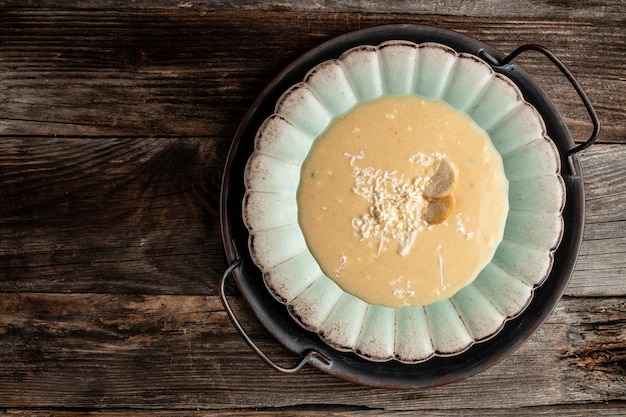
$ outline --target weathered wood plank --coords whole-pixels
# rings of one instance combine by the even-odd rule
[[[622,152],[621,145],[594,146],[581,155],[581,159],[586,197],[586,222],[580,256],[574,273],[567,290],[567,294],[581,296],[599,296],[603,294],[622,295],[626,293],[626,259],[623,254],[626,249],[626,220],[617,212],[623,212],[626,205],[626,183],[624,175],[626,171],[626,159],[610,161],[610,154]]]
[[[136,0],[0,1],[0,396],[0,413],[18,416],[182,416],[217,415],[313,416],[444,415],[626,415],[626,308],[624,270],[626,251],[626,150],[626,107],[624,9],[622,0],[591,2],[524,0],[503,6],[495,0],[414,2],[350,1],[320,2]],[[347,31],[380,24],[406,22],[441,26],[469,34],[507,53],[523,42],[543,43],[561,57],[579,79],[597,109],[604,125],[600,142],[582,155],[587,193],[587,217],[584,241],[576,271],[557,310],[523,348],[491,369],[461,383],[427,390],[386,391],[350,385],[310,368],[291,376],[280,375],[261,363],[236,333],[216,296],[216,284],[226,265],[222,248],[218,213],[220,181],[230,139],[250,103],[275,74],[308,49]],[[544,58],[530,54],[519,60],[554,100],[577,139],[584,139],[590,130],[586,115],[573,91]],[[238,315],[261,348],[280,363],[291,364],[295,358],[267,335],[233,289],[230,297]]]
[[[4,140],[0,146],[0,202],[0,291],[83,291],[204,293],[216,284],[205,277],[219,275],[225,269],[218,214],[221,172],[229,144],[225,140],[144,138],[140,139],[87,140],[81,139],[24,139]]]
[[[567,322],[573,325],[568,333],[569,345],[562,357],[568,365],[567,370],[570,380],[579,385],[587,371],[593,371],[597,385],[602,390],[616,388],[622,399],[626,398],[626,385],[621,386],[626,380],[626,319],[626,300],[622,298],[622,302],[614,305],[608,302],[598,299],[594,300],[582,299],[580,304],[575,311],[568,311],[566,318]],[[589,394],[588,390],[582,393],[583,396]],[[592,394],[588,397],[593,401]]]
[[[6,407],[27,407],[138,408],[159,410],[230,409],[273,409],[277,407],[320,406],[393,411],[470,409],[489,410],[555,406],[562,404],[578,405],[623,400],[626,390],[623,372],[626,365],[626,302],[624,298],[590,299],[565,298],[538,332],[518,351],[492,368],[467,380],[433,389],[392,391],[356,386],[336,379],[311,368],[306,368],[296,375],[281,375],[262,363],[240,338],[228,320],[217,297],[84,294],[33,294],[0,294],[0,402]],[[280,347],[260,326],[238,296],[230,300],[248,331],[264,350],[279,363],[292,363],[295,357]],[[476,387],[480,387],[482,395],[476,396]]]
[[[375,14],[247,11],[245,20],[237,11],[198,12],[193,10],[151,11],[35,10],[7,9],[0,14],[0,135],[148,136],[155,135],[203,136],[208,135],[231,136],[252,100],[272,78],[293,59],[326,40],[349,31],[380,24],[405,23],[436,25],[469,34],[505,52],[509,52],[522,43],[542,43],[560,56],[580,80],[605,123],[600,141],[623,142],[626,137],[626,93],[623,51],[626,45],[620,21],[514,18],[508,19],[412,14]],[[588,119],[574,91],[548,60],[530,54],[518,60],[547,91],[563,114],[576,139],[585,140],[590,131]]]
[[[71,139],[14,138],[0,143],[0,291],[150,293],[194,294],[215,293],[217,279],[226,268],[222,244],[218,210],[222,172],[229,140],[194,138]],[[619,145],[597,145],[587,149],[582,158],[588,205],[584,242],[577,267],[566,294],[578,296],[626,295],[626,283],[623,278],[626,254],[626,183],[622,180],[626,167],[626,149]]]
[[[312,12],[393,13],[454,15],[458,16],[542,18],[619,20],[624,18],[625,13],[622,2],[618,0],[603,1],[601,6],[592,1],[570,1],[524,0],[508,4],[504,8],[499,0],[476,0],[471,2],[439,0],[428,2],[417,2],[406,0],[387,2],[376,0],[360,1],[356,2],[351,0],[306,2],[264,0],[192,1],[168,0],[136,0],[132,2],[116,0],[101,0],[95,1],[83,0],[68,2],[60,0],[2,0],[0,4],[7,7],[36,8],[111,9],[115,10],[134,9],[188,9],[205,11],[231,10],[244,11],[272,11]]]
[[[256,407],[252,409],[222,410],[183,410],[168,411],[154,410],[147,411],[141,410],[107,410],[89,411],[88,416],[93,417],[127,417],[131,415],[137,417],[205,417],[209,415],[215,417],[378,417],[382,416],[407,417],[415,416],[417,413],[434,417],[455,415],[459,413],[450,410],[417,408],[413,410],[391,412],[381,409],[376,409],[356,407],[340,407],[336,405],[308,405],[300,406],[283,407],[275,409],[263,409]],[[551,416],[576,417],[597,416],[614,417],[623,417],[626,406],[623,402],[604,402],[578,405],[540,406],[517,408],[512,409],[508,408],[489,409],[483,408],[465,409],[461,411],[463,416],[494,417],[514,416],[519,417]],[[86,414],[82,411],[61,411],[53,409],[10,409],[5,411],[5,416],[13,417],[81,417]]]

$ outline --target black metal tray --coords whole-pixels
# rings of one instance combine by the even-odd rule
[[[242,121],[232,143],[225,167],[221,192],[220,211],[222,234],[226,256],[230,266],[220,281],[220,296],[232,321],[251,348],[269,365],[282,372],[296,372],[306,363],[341,379],[369,386],[393,388],[416,388],[440,385],[460,380],[489,368],[519,348],[537,329],[551,313],[562,295],[574,269],[582,239],[584,216],[584,195],[583,180],[577,153],[595,142],[599,129],[599,123],[595,112],[581,88],[562,63],[545,48],[535,45],[524,45],[506,57],[486,44],[465,35],[439,28],[406,24],[374,27],[346,34],[330,40],[302,56],[280,73],[256,99]],[[544,120],[549,137],[554,141],[559,151],[563,168],[561,174],[566,185],[566,200],[563,214],[565,227],[562,242],[556,251],[552,270],[546,281],[536,290],[530,304],[521,315],[508,321],[498,334],[454,356],[435,356],[423,363],[407,364],[393,360],[385,362],[370,361],[350,352],[340,352],[328,346],[316,334],[306,330],[293,320],[283,305],[274,299],[265,287],[260,271],[252,262],[248,253],[248,232],[242,221],[243,177],[246,161],[253,151],[255,134],[263,121],[273,112],[276,100],[292,85],[303,80],[307,71],[321,62],[338,57],[345,51],[358,45],[375,45],[388,40],[408,40],[416,43],[435,42],[449,46],[458,52],[470,53],[482,58],[496,71],[511,79],[518,87],[526,100],[538,110]],[[576,147],[564,122],[552,102],[528,74],[511,60],[519,54],[528,50],[537,51],[548,57],[567,78],[577,91],[588,111],[595,130],[587,141]],[[224,289],[228,278],[233,279],[241,293],[260,322],[278,341],[300,358],[295,366],[287,368],[277,365],[260,351],[238,322],[229,305]]]

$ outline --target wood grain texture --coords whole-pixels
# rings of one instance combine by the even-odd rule
[[[229,142],[217,139],[175,139],[159,138],[94,140],[86,139],[28,139],[3,140],[0,146],[0,173],[2,177],[0,217],[0,291],[35,291],[183,293],[205,293],[207,288],[207,276],[218,274],[225,269],[218,214],[221,173]],[[208,282],[209,288],[214,288],[215,282]]]
[[[37,410],[37,412],[9,409],[4,415],[11,417],[74,417],[87,415],[93,417],[127,417],[130,413],[137,417],[204,417],[208,416],[221,417],[356,417],[379,417],[383,416],[408,417],[416,416],[416,411],[397,411],[391,412],[381,409],[344,408],[338,412],[332,405],[319,407],[318,411],[303,407],[293,407],[277,409],[269,409],[255,408],[250,410],[246,409],[239,409],[235,411],[214,410],[138,411],[133,410],[113,411],[95,411],[83,412],[61,411],[50,409]],[[603,403],[599,404],[588,404],[573,406],[564,406],[558,409],[543,406],[513,409],[464,409],[460,415],[471,417],[477,416],[484,417],[493,417],[512,416],[523,417],[546,416],[569,417],[596,415],[611,417],[624,417],[624,406],[620,404]],[[437,409],[418,410],[425,415],[436,417],[455,415],[458,413]]]
[[[388,411],[473,408],[484,409],[510,409],[624,399],[626,389],[623,373],[626,366],[626,304],[624,298],[587,299],[565,298],[542,328],[520,350],[494,367],[465,381],[433,389],[391,391],[361,387],[337,380],[312,368],[306,368],[296,375],[282,375],[264,365],[245,344],[230,324],[216,296],[169,296],[81,294],[3,294],[0,327],[4,343],[0,345],[0,402],[6,406],[53,407],[60,402],[67,407],[205,409],[292,407],[298,405],[343,405],[362,410],[381,409]],[[279,363],[292,363],[296,358],[279,346],[260,326],[239,297],[232,297],[231,302],[247,330],[265,351]],[[482,395],[476,397],[475,386],[480,386]],[[606,345],[606,340],[623,342]]]
[[[391,2],[376,0],[355,1],[351,0],[325,0],[310,2],[263,0],[215,0],[193,1],[169,0],[137,0],[130,2],[119,0],[77,0],[70,2],[59,0],[1,0],[0,6],[26,8],[37,7],[41,8],[102,9],[148,9],[216,11],[279,11],[333,13],[337,12],[362,13],[389,13],[455,15],[460,16],[512,18],[516,17],[529,18],[595,19],[614,21],[623,20],[626,13],[620,0],[607,1],[600,3],[596,1],[552,0],[523,0],[516,2],[503,3],[497,0],[474,0],[469,2],[456,0],[438,0],[427,2],[417,2],[409,0],[398,0]]]
[[[194,294],[215,293],[217,279],[226,268],[219,225],[219,200],[222,171],[229,140],[191,138],[71,139],[14,138],[0,142],[0,196],[4,202],[0,209],[0,291],[23,291],[140,293]],[[587,194],[587,207],[585,236],[577,268],[565,294],[576,296],[612,296],[625,294],[624,263],[626,256],[626,183],[620,177],[626,170],[626,150],[623,146],[598,144],[588,149],[581,158]]]
[[[626,206],[626,182],[623,177],[626,170],[626,160],[620,158],[609,162],[609,155],[622,152],[624,146],[614,145],[592,147],[581,156],[586,199],[586,211],[583,243],[575,272],[567,290],[567,294],[579,296],[622,295],[626,292],[626,264],[623,253],[626,248],[626,220],[623,213]]]
[[[12,416],[96,417],[196,416],[380,416],[385,415],[554,416],[626,415],[626,128],[626,73],[623,1],[524,0],[505,4],[496,0],[415,2],[343,1],[293,2],[265,0],[220,1],[170,0],[25,1],[0,0],[0,414]],[[600,115],[603,128],[598,143],[581,154],[587,205],[584,239],[575,272],[557,309],[522,348],[490,369],[462,382],[431,389],[390,391],[351,385],[309,367],[292,376],[277,373],[262,363],[237,334],[217,296],[218,281],[227,266],[220,233],[219,204],[222,173],[232,138],[251,102],[280,70],[309,49],[348,31],[388,23],[430,24],[469,34],[507,53],[523,43],[541,43],[556,53],[576,75]],[[545,58],[531,53],[517,60],[551,96],[578,141],[586,139],[591,125],[574,91]],[[262,328],[235,288],[228,287],[229,298],[245,328],[264,351],[280,364],[290,365],[296,360]]]
[[[549,48],[567,64],[586,89],[604,124],[600,141],[623,142],[626,137],[626,93],[623,57],[626,43],[621,22],[585,20],[550,20],[475,18],[433,15],[393,14],[373,14],[249,11],[243,21],[239,12],[153,11],[131,10],[127,12],[10,10],[0,14],[0,102],[0,135],[148,136],[154,135],[200,136],[211,135],[232,136],[239,121],[254,98],[271,79],[292,60],[326,40],[349,31],[380,24],[405,23],[436,25],[469,34],[507,53],[523,43],[540,43]],[[577,140],[586,140],[591,130],[585,111],[574,91],[548,60],[531,54],[518,59],[554,100]]]

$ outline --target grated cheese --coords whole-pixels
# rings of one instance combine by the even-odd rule
[[[397,241],[399,254],[406,257],[409,253],[418,233],[433,227],[422,218],[422,212],[426,204],[423,194],[423,190],[430,178],[419,176],[412,180],[408,181],[396,171],[388,171],[371,167],[359,167],[358,162],[366,159],[362,150],[358,155],[345,154],[350,160],[354,181],[353,192],[370,202],[368,212],[352,220],[353,231],[361,240],[374,239],[378,244],[376,256],[380,255],[386,243],[392,240]],[[447,157],[439,152],[428,155],[421,153],[416,153],[410,157],[408,161],[426,168],[431,166],[440,159]]]
[[[339,262],[337,267],[334,272],[333,278],[337,278],[340,277],[342,272],[345,267],[348,260],[347,256],[342,254],[339,259]]]
[[[406,299],[416,296],[416,291],[411,288],[411,281],[408,279],[404,288],[400,288],[396,287],[402,282],[402,276],[398,276],[396,279],[389,281],[389,285],[393,287],[392,289],[392,293],[395,298],[402,301],[402,306],[410,306],[409,301]]]
[[[461,213],[456,214],[457,226],[456,230],[465,236],[467,240],[471,239],[473,236],[473,232],[465,230],[465,225],[461,217]]]

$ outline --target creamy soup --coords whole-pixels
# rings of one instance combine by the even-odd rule
[[[344,116],[334,121],[315,142],[302,168],[298,196],[299,221],[309,248],[324,272],[345,291],[369,303],[397,308],[424,305],[447,298],[474,280],[482,268],[489,263],[503,235],[508,208],[508,186],[500,156],[485,133],[467,116],[442,102],[411,95],[403,97],[386,96],[371,102],[361,104]]]

